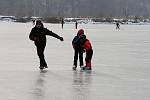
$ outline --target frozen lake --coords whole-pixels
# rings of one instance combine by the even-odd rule
[[[28,36],[30,31],[33,26],[32,23],[25,23],[27,24],[18,23],[0,22],[0,44],[1,48],[0,57],[1,61],[0,62],[0,100],[149,100],[150,98],[150,25],[121,25],[121,30],[116,30],[115,25],[101,24],[85,24],[79,25],[79,28],[85,29],[85,33],[90,40],[93,46],[94,52],[92,63],[93,63],[93,68],[92,72],[81,72],[79,67],[77,71],[72,71],[73,57],[73,51],[71,43],[72,39],[76,35],[77,31],[74,25],[70,24],[64,25],[63,31],[60,24],[44,24],[47,28],[60,35],[64,37],[64,42],[60,42],[60,41],[56,39],[51,37],[47,37],[47,44],[45,52],[45,56],[49,67],[46,71],[42,72],[39,71],[39,60],[36,54],[36,49],[32,41],[29,40]]]

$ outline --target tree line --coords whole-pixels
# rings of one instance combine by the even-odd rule
[[[142,16],[146,17],[150,16],[150,0],[0,0],[0,15],[8,15],[20,17],[27,16],[47,17],[111,17],[118,16],[116,17],[133,16]]]

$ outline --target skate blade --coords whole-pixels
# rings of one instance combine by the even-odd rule
[[[46,69],[40,69],[40,73],[45,73],[49,71]]]

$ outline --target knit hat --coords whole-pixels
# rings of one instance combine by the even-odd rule
[[[37,20],[36,23],[37,24],[42,24],[41,20]]]
[[[41,20],[37,20],[36,23],[36,25],[41,25],[42,29],[44,26]]]

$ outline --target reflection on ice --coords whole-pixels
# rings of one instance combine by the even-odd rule
[[[44,100],[45,96],[45,92],[46,88],[45,84],[46,78],[45,73],[46,75],[47,70],[41,70],[38,76],[37,75],[37,79],[35,85],[33,89],[33,96],[34,100]]]
[[[34,100],[59,100],[57,99],[64,100],[90,100],[91,96],[91,92],[90,90],[92,83],[92,72],[74,71],[51,71],[45,70],[43,71],[38,73],[32,88],[31,89],[31,96],[33,99]]]
[[[72,90],[73,100],[90,100],[90,95],[91,97],[90,92],[90,88],[92,80],[91,77],[91,72],[86,72],[78,71],[74,71],[73,74],[73,85],[72,83],[73,92]]]

